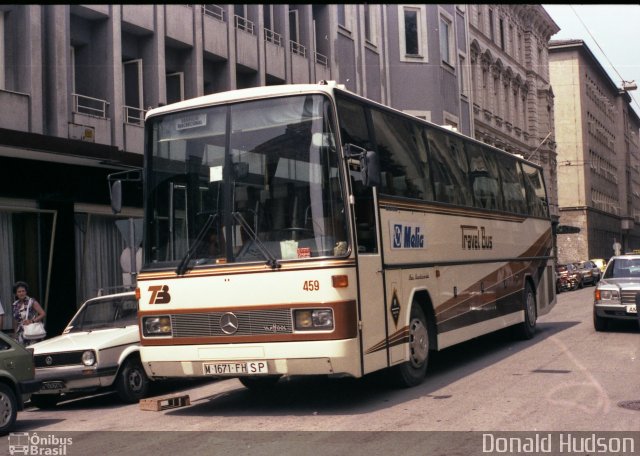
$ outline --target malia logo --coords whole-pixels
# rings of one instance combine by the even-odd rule
[[[487,250],[492,249],[492,236],[486,233],[485,227],[481,226],[481,227],[465,225],[461,225],[462,243],[462,250]]]
[[[419,224],[403,222],[394,222],[390,222],[391,240],[391,249],[422,249],[426,248],[425,230],[423,225]]]

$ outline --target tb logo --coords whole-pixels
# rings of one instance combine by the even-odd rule
[[[149,286],[148,291],[151,292],[151,296],[148,304],[168,304],[171,299],[169,292],[169,287],[166,285],[161,285],[157,286]]]

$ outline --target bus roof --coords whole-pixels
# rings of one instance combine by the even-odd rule
[[[292,84],[265,86],[232,90],[193,98],[149,110],[145,117],[145,121],[152,117],[157,115],[181,111],[201,107],[231,102],[245,101],[267,97],[284,96],[313,92],[323,92],[333,96],[335,89],[348,95],[384,109],[395,112],[401,115],[417,119],[421,122],[442,130],[447,130],[444,126],[439,125],[427,120],[418,118],[395,108],[385,105],[347,90],[344,85],[338,84],[334,81],[322,81],[316,84]],[[530,161],[519,154],[514,154],[480,141],[475,138],[466,135],[458,131],[449,130],[452,134],[493,149],[501,153],[509,155],[536,168],[544,169],[541,165]]]
[[[332,83],[325,84],[295,84],[268,86],[240,89],[217,93],[189,99],[149,110],[144,120],[155,115],[178,111],[210,105],[235,101],[242,101],[265,97],[285,95],[293,95],[301,93],[307,93],[310,91],[318,91],[331,93],[336,84]]]

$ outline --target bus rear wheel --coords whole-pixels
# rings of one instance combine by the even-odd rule
[[[529,283],[526,283],[523,296],[524,306],[524,321],[514,327],[516,338],[523,340],[528,340],[534,337],[536,329],[537,310],[536,299],[535,295]]]
[[[425,315],[421,307],[417,305],[413,305],[411,311],[409,326],[409,360],[397,366],[391,368],[392,378],[395,384],[401,387],[411,387],[421,384],[425,377],[428,363],[429,351],[429,338],[427,322]]]

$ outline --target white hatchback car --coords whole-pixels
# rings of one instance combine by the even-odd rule
[[[120,399],[129,403],[137,402],[147,395],[149,384],[149,380],[140,362],[139,347],[139,334],[137,316],[138,305],[134,292],[126,292],[92,298],[85,302],[74,316],[61,335],[29,346],[34,350],[35,378],[42,381],[41,389],[31,396],[31,404],[41,408],[50,408],[55,406],[66,393],[86,393],[105,388],[115,388]]]

